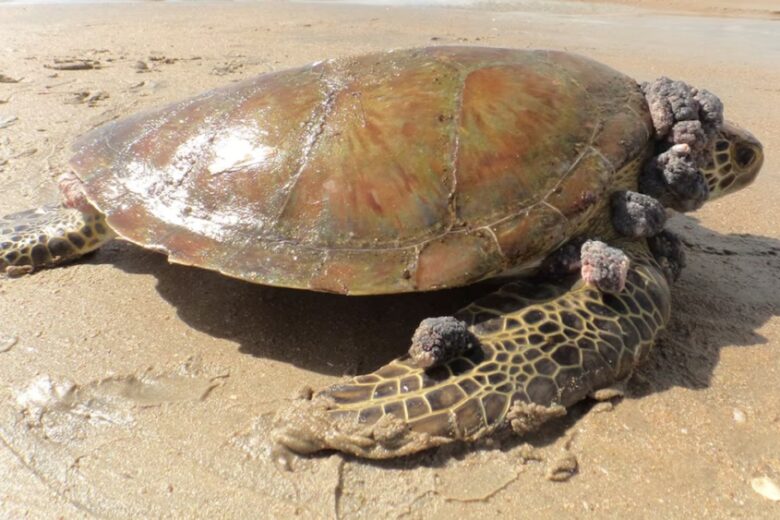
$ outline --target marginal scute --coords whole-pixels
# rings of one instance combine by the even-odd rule
[[[314,264],[302,264],[314,273],[309,283],[309,288],[325,292],[332,292],[346,294],[357,294],[355,288],[368,287],[374,284],[389,288],[396,287],[398,292],[405,292],[414,289],[414,281],[405,275],[416,260],[416,252],[413,247],[373,251],[368,249],[357,254],[353,251],[341,250],[324,251],[320,253],[311,252],[309,257],[314,259]],[[269,265],[268,270],[278,271],[278,276],[283,275],[283,269],[291,267],[281,260],[285,265],[278,270]],[[281,249],[297,256],[291,249],[298,249],[290,246]],[[301,269],[301,263],[297,263],[296,269]],[[305,254],[301,261],[308,260]],[[317,262],[321,266],[317,269]]]
[[[453,285],[463,285],[480,280],[491,274],[499,273],[504,265],[504,260],[495,242],[488,233],[479,231],[468,233],[452,233],[425,245],[418,258],[415,276],[416,287],[421,290],[427,290],[447,287]]]
[[[529,209],[505,219],[494,225],[491,229],[503,253],[509,261],[514,263],[533,256],[534,251],[542,251],[553,250],[563,242],[566,237],[564,232],[566,221],[565,217],[558,211],[546,204],[538,204]]]

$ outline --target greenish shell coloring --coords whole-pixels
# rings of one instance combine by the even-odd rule
[[[256,283],[352,294],[396,293],[459,286],[534,264],[573,235],[591,230],[591,224],[604,216],[609,193],[632,186],[616,182],[615,174],[645,151],[653,131],[646,103],[635,80],[593,61],[569,53],[484,48],[440,47],[382,53],[320,62],[297,69],[271,73],[101,127],[77,141],[72,166],[90,200],[122,238],[167,253],[172,261],[207,268]]]

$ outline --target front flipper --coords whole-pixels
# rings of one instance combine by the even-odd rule
[[[581,280],[553,285],[533,286],[515,281],[460,311],[456,317],[467,322],[480,344],[446,364],[425,370],[416,366],[408,357],[394,360],[372,374],[359,376],[321,391],[310,400],[300,400],[277,416],[273,437],[278,447],[304,454],[331,448],[370,458],[387,458],[409,454],[456,440],[473,441],[506,426],[522,433],[533,429],[592,392],[626,378],[648,352],[656,336],[669,320],[670,292],[666,280],[643,243],[630,242],[618,244],[630,255],[632,263],[623,292],[608,295]]]

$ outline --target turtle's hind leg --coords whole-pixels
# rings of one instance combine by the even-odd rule
[[[58,205],[49,205],[39,208],[9,215],[0,218],[0,272],[6,272],[10,274],[25,274],[41,268],[55,266],[72,260],[97,249],[114,236],[113,231],[108,227],[102,214],[82,211]]]

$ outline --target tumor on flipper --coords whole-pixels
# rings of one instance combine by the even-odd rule
[[[575,238],[566,243],[550,254],[544,259],[539,267],[537,274],[546,278],[555,279],[575,273],[581,269],[580,251],[585,238]]]
[[[659,201],[648,195],[630,191],[622,191],[614,194],[611,201],[612,219],[613,225],[620,234],[634,238],[652,236],[662,231],[666,218],[665,209]]]
[[[528,296],[529,285],[513,282],[459,312],[458,316],[492,315],[492,321],[504,322],[501,327],[482,330],[478,324],[471,327],[475,347],[444,365],[428,369],[412,365],[408,356],[396,360],[368,375],[358,376],[317,393],[312,400],[298,401],[293,416],[283,411],[278,414],[273,438],[282,448],[305,453],[334,448],[363,457],[384,458],[405,455],[455,441],[471,442],[503,429],[522,434],[538,429],[546,420],[563,415],[566,409],[593,391],[625,378],[642,359],[656,335],[669,319],[670,290],[642,240],[618,239],[631,259],[630,271],[625,276],[626,289],[619,294],[606,294],[589,285],[559,279],[556,290],[541,299]],[[604,260],[608,271],[601,279],[609,282],[629,262],[622,251],[592,240],[584,245],[584,265],[599,268]],[[432,338],[459,337],[464,325],[451,317],[429,319],[421,328],[422,345]],[[511,296],[521,304],[510,307],[502,305]],[[616,274],[608,270],[617,263]]]
[[[679,144],[652,158],[647,162],[640,178],[639,186],[641,192],[661,201],[664,205],[683,212],[697,209],[703,205],[709,194],[709,190],[706,179],[700,171],[689,146],[685,144]]]
[[[428,318],[423,320],[416,330],[412,338],[412,344],[409,350],[409,354],[413,362],[422,369],[441,365],[459,356],[474,346],[476,340],[468,330],[466,323],[451,316]]]
[[[582,265],[581,272],[583,280],[594,285],[604,292],[613,293],[619,293],[624,289],[630,261],[625,253],[619,249],[611,247],[603,242],[596,240],[588,240],[582,245],[581,256]]]
[[[671,232],[665,230],[657,235],[648,239],[648,245],[653,255],[670,283],[676,281],[679,277],[682,270],[686,264],[685,250],[681,240],[676,235]]]

